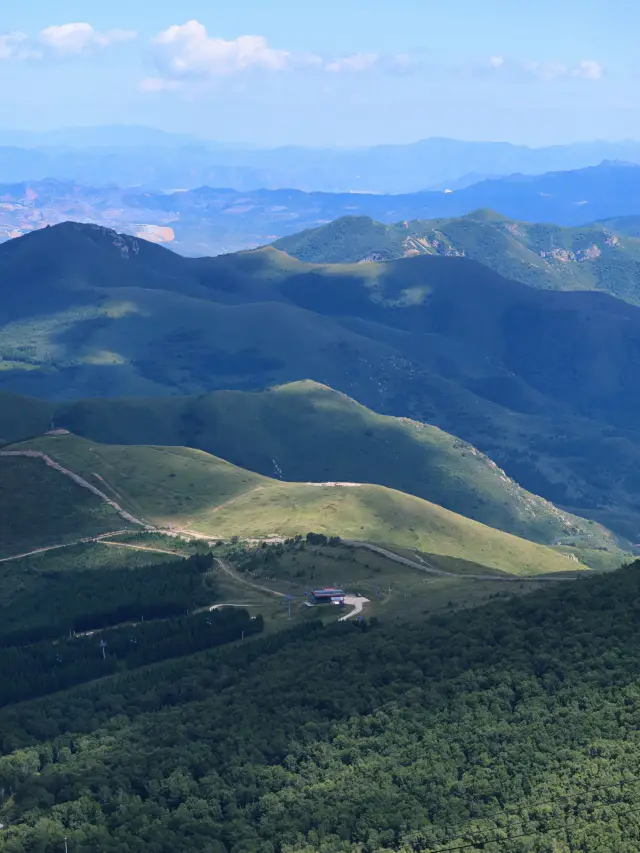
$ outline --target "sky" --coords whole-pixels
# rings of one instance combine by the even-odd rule
[[[122,0],[31,0],[23,4],[4,2],[0,22],[0,129],[44,130],[87,125],[142,124],[213,140],[264,146],[289,144],[351,146],[408,142],[433,136],[507,141],[534,146],[597,139],[640,139],[640,53],[637,49],[640,5],[623,0],[384,0],[201,0],[134,2]]]

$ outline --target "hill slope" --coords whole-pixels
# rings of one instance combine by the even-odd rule
[[[635,233],[626,234],[623,219],[571,228],[547,224],[534,224],[513,220],[487,210],[479,210],[459,218],[406,221],[393,225],[386,225],[364,217],[345,217],[318,228],[280,239],[273,246],[306,263],[354,263],[369,260],[389,260],[421,254],[463,256],[481,262],[505,277],[542,289],[569,290],[599,290],[640,305],[640,240]],[[632,219],[628,218],[626,228],[633,233]]]
[[[559,541],[586,546],[612,548],[612,538],[600,526],[564,512],[535,495],[523,490],[477,449],[435,427],[407,419],[378,415],[341,393],[309,380],[258,392],[219,391],[195,397],[171,397],[155,399],[97,399],[58,404],[25,400],[9,401],[24,431],[13,439],[19,440],[45,431],[37,427],[52,418],[57,426],[94,441],[113,444],[180,445],[203,450],[249,470],[287,481],[342,481],[378,484],[420,497],[477,521],[544,544],[555,544]],[[0,411],[5,400],[0,392]]]
[[[574,512],[602,520],[636,541],[638,490],[634,472],[640,468],[640,434],[637,429],[636,377],[640,369],[640,309],[601,293],[542,291],[505,278],[469,258],[423,255],[380,263],[341,265],[306,265],[272,248],[211,259],[182,259],[155,245],[138,287],[121,286],[118,271],[109,285],[97,286],[81,270],[94,261],[78,262],[68,231],[84,233],[85,225],[51,227],[42,255],[38,253],[42,233],[0,246],[4,298],[0,304],[0,389],[60,400],[96,396],[155,396],[204,393],[221,389],[257,389],[309,378],[348,394],[371,409],[434,424],[481,449],[526,489]],[[124,264],[118,235],[107,231],[99,249],[100,264]],[[170,281],[158,259],[167,256],[183,272]],[[60,255],[57,278],[52,282],[46,255],[54,251]],[[82,251],[94,254],[95,229],[90,227]]]
[[[142,521],[156,526],[182,528],[213,537],[242,537],[291,536],[313,531],[392,546],[411,547],[425,553],[462,559],[493,569],[519,574],[570,571],[577,563],[548,548],[487,527],[425,501],[383,487],[354,484],[283,483],[249,472],[200,451],[181,448],[99,445],[71,435],[45,437],[10,447],[9,452],[35,451],[42,453],[112,496],[121,507]],[[0,454],[0,466],[15,459]],[[13,519],[10,502],[5,511]]]
[[[77,541],[83,537],[95,536],[125,527],[126,523],[116,510],[94,494],[44,464],[41,460],[19,456],[0,456],[0,559],[48,547]]]

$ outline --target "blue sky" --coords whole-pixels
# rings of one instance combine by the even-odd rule
[[[409,141],[430,136],[502,140],[535,145],[598,138],[640,138],[640,100],[637,93],[640,63],[636,47],[640,7],[625,0],[413,0],[323,0],[317,4],[291,0],[238,0],[222,3],[203,0],[99,3],[75,0],[34,0],[4,8],[0,23],[0,125],[6,128],[49,129],[63,126],[126,123],[144,124],[220,140],[259,144],[356,145]]]

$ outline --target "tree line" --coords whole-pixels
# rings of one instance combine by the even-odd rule
[[[213,565],[213,554],[202,553],[173,561],[133,568],[116,567],[106,570],[76,569],[72,571],[51,571],[42,573],[41,582],[35,589],[14,597],[3,609],[0,624],[0,648],[31,643],[67,636],[71,633],[100,629],[131,620],[160,619],[179,615],[216,601],[217,591],[213,577],[207,574]]]

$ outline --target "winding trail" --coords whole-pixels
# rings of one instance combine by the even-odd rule
[[[44,553],[74,546],[74,545],[85,544],[92,542],[101,542],[109,537],[123,534],[129,531],[125,530],[107,532],[94,537],[86,537],[82,539],[55,545],[43,547],[16,555],[0,558],[0,563],[2,563],[38,555]],[[116,544],[114,543],[104,543],[107,544]]]
[[[476,574],[456,574],[439,569],[432,564],[422,558],[412,560],[381,547],[370,543],[356,540],[342,540],[343,544],[353,547],[365,549],[381,555],[394,562],[409,566],[424,572],[447,578],[477,580],[495,582],[511,582],[515,583],[530,582],[556,582],[560,580],[575,579],[572,577],[563,577],[561,572],[560,577],[551,575],[526,576],[503,574],[490,575]],[[568,573],[572,570],[568,568]]]
[[[119,542],[109,541],[103,539],[102,544],[113,547],[126,548],[141,551],[170,555],[177,558],[184,557],[184,553],[176,551],[171,551],[164,549]],[[107,534],[110,536],[114,534]]]
[[[343,544],[351,547],[365,549],[378,554],[394,562],[440,577],[496,582],[555,582],[571,578],[559,578],[547,575],[541,576],[529,576],[468,574],[462,575],[448,572],[438,568],[421,557],[413,560],[368,542],[344,539]],[[145,522],[125,510],[122,506],[80,475],[64,467],[47,455],[39,451],[31,450],[0,450],[0,457],[23,457],[41,459],[49,467],[67,477],[81,487],[91,492],[116,511],[125,521],[143,528],[149,532],[158,532],[158,528]],[[94,537],[87,537],[71,542],[43,547],[8,557],[0,558],[1,563],[28,557],[75,545],[99,541],[128,531],[114,531]],[[261,591],[284,598],[285,594],[248,581],[237,574],[220,558],[215,558],[220,568],[237,581]],[[168,534],[183,538],[187,541],[195,539],[212,541],[216,537],[208,536],[183,528]],[[176,552],[126,543],[106,543],[108,544],[140,550],[175,555]],[[312,485],[353,486],[360,485],[355,483],[326,483]],[[119,496],[117,492],[100,475],[93,473],[101,482]],[[219,505],[214,512],[238,500],[240,495]],[[361,607],[341,619],[342,621],[362,611]],[[259,491],[265,487],[259,486],[250,491]]]

